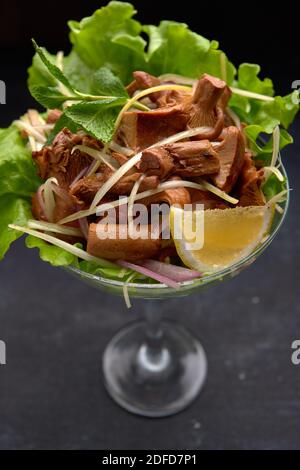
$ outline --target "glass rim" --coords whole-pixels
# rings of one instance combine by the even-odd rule
[[[284,166],[281,159],[281,155],[279,153],[278,161],[280,164],[280,168],[285,178],[286,183],[287,197],[281,204],[284,204],[283,211],[280,215],[280,219],[278,223],[272,231],[263,242],[258,245],[252,252],[245,257],[221,270],[216,271],[206,275],[189,281],[179,282],[180,287],[189,287],[207,284],[227,275],[237,270],[261,253],[272,242],[285,220],[289,205],[290,195],[290,189],[288,177]],[[91,280],[100,282],[104,286],[122,288],[126,286],[127,288],[144,289],[150,292],[151,290],[158,289],[164,292],[172,292],[177,290],[161,283],[155,283],[151,284],[120,281],[89,273],[71,265],[69,266],[64,266],[64,269]]]

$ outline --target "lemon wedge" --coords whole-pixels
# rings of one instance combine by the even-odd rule
[[[235,263],[249,255],[265,238],[271,225],[274,212],[274,208],[267,205],[263,206],[238,207],[225,209],[204,210],[203,248],[193,249],[191,232],[185,229],[187,224],[187,220],[192,218],[192,223],[195,228],[195,221],[198,213],[195,211],[188,214],[179,208],[171,207],[170,214],[170,226],[173,239],[179,256],[186,266],[201,272],[213,272],[221,270]],[[179,238],[175,231],[176,225],[181,218],[182,236]],[[178,217],[177,221],[175,224],[175,217]]]

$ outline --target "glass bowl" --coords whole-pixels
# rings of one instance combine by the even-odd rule
[[[204,384],[207,370],[207,362],[205,353],[198,339],[184,327],[174,322],[161,321],[159,304],[155,305],[148,301],[144,305],[142,309],[144,320],[131,323],[114,336],[106,348],[103,358],[103,372],[106,389],[114,400],[125,409],[137,414],[150,417],[161,417],[176,413],[187,407],[196,397]],[[174,289],[162,284],[125,283],[130,297],[148,299],[164,299],[184,296],[237,275],[245,268],[254,262],[261,253],[271,244],[284,221],[288,210],[289,200],[289,185],[287,175],[283,165],[279,159],[280,164],[279,168],[286,179],[287,196],[285,201],[280,203],[281,213],[275,211],[270,232],[260,245],[249,255],[231,266],[220,271],[195,280],[181,283],[180,289]],[[70,266],[65,268],[69,273],[97,288],[113,294],[123,295],[124,283],[84,272],[75,267]]]

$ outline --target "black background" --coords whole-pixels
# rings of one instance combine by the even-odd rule
[[[208,354],[209,374],[205,389],[191,408],[175,417],[154,421],[131,416],[114,405],[104,392],[100,374],[101,354],[106,344],[119,327],[140,316],[143,301],[134,301],[134,309],[127,312],[122,300],[94,290],[69,277],[65,272],[42,263],[34,251],[25,250],[22,240],[17,242],[0,266],[0,338],[7,342],[7,366],[0,366],[0,448],[43,448],[150,449],[299,448],[300,440],[300,368],[292,365],[290,360],[292,340],[300,338],[299,301],[299,267],[300,229],[298,217],[299,153],[299,120],[291,127],[296,143],[283,153],[293,189],[291,207],[288,219],[275,242],[253,266],[233,280],[185,299],[158,303],[153,308],[160,308],[167,317],[182,321],[200,336]],[[196,31],[211,39],[217,39],[235,64],[245,61],[259,63],[265,76],[271,76],[279,93],[290,93],[292,80],[300,79],[299,61],[298,16],[292,1],[279,6],[265,2],[238,3],[194,2],[185,0],[179,4],[163,1],[134,1],[141,23],[155,23],[164,18],[187,22]],[[0,105],[0,127],[4,126],[34,104],[26,89],[26,71],[32,57],[31,36],[52,52],[69,47],[67,21],[89,15],[99,6],[101,2],[85,1],[18,2],[11,0],[1,3],[0,52],[0,79],[7,83],[7,105]]]

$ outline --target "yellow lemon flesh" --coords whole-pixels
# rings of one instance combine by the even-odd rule
[[[193,249],[191,244],[192,241],[190,232],[185,230],[186,220],[192,218],[193,227],[197,227],[195,223],[197,212],[190,212],[186,219],[186,214],[182,209],[171,207],[170,216],[170,226],[173,239],[179,256],[187,267],[203,272],[213,272],[221,270],[235,263],[244,258],[248,255],[260,244],[267,234],[270,228],[274,212],[274,207],[264,206],[256,206],[229,208],[224,210],[218,209],[204,211],[204,240],[203,247],[198,249]],[[181,218],[182,222],[182,237],[175,238],[175,217]]]

